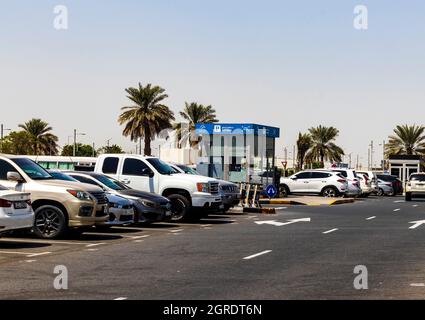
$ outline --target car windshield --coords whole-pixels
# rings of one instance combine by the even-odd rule
[[[109,188],[117,191],[126,190],[131,189],[125,185],[117,180],[108,176],[104,175],[93,175],[92,177],[108,187]]]
[[[388,175],[379,175],[378,178],[384,181],[391,182],[395,181],[398,179],[394,176]]]
[[[31,160],[24,158],[17,158],[11,160],[22,169],[31,179],[36,180],[43,180],[54,179],[46,170],[36,163]]]
[[[183,170],[185,174],[199,175],[197,171],[196,170],[184,165],[176,165],[182,170]]]
[[[416,175],[412,175],[410,180],[412,181],[416,181],[423,182],[425,181],[425,174],[414,174]]]
[[[55,179],[59,180],[75,182],[79,182],[78,180],[72,177],[67,175],[60,172],[54,171],[48,171],[51,176]]]
[[[160,174],[167,175],[175,174],[176,172],[176,170],[171,167],[166,163],[157,158],[148,158],[147,160]]]

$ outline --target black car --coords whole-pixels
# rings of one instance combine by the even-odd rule
[[[383,181],[392,183],[392,185],[394,192],[394,196],[396,195],[403,194],[403,190],[404,192],[402,181],[396,176],[383,174],[379,174],[378,173],[377,178]]]
[[[157,194],[133,189],[113,178],[105,175],[91,172],[83,172],[76,171],[72,172],[66,172],[66,174],[81,182],[95,185],[100,187],[110,193],[114,193],[128,199],[133,201],[136,211],[134,219],[134,223],[149,223],[170,220],[172,215],[170,201],[166,198]]]

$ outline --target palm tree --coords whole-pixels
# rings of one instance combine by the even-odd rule
[[[297,155],[298,167],[301,171],[303,168],[304,163],[308,150],[311,148],[312,144],[312,139],[310,135],[311,134],[305,133],[307,134],[303,134],[300,132],[298,137],[297,144],[298,153]]]
[[[386,145],[386,154],[389,155],[393,154],[416,155],[425,155],[425,127],[421,126],[413,125],[398,125],[394,130],[394,135],[389,136],[389,141]]]
[[[28,135],[31,153],[35,155],[45,154],[54,155],[58,153],[58,147],[57,143],[59,141],[57,136],[51,133],[52,129],[47,122],[45,122],[40,119],[32,119],[24,124],[20,124],[19,127],[23,129]]]
[[[194,137],[195,125],[198,123],[215,123],[219,121],[216,117],[216,111],[211,105],[205,106],[201,104],[194,102],[191,103],[185,102],[185,106],[184,111],[181,111],[180,114],[183,119],[188,122],[187,128],[184,127],[184,123],[178,123],[174,125],[174,129],[176,130],[179,143],[184,140],[189,141],[191,147],[195,147],[199,143],[199,139],[194,141]]]
[[[171,121],[175,120],[174,114],[167,106],[161,103],[168,97],[163,88],[149,84],[148,83],[144,88],[140,82],[138,88],[131,87],[124,90],[128,93],[127,98],[131,100],[135,105],[131,106],[122,107],[123,113],[119,117],[118,121],[120,125],[125,125],[123,132],[124,137],[130,136],[132,141],[143,138],[145,143],[144,150],[144,155],[151,155],[151,141],[163,130],[172,127]]]
[[[321,126],[310,128],[309,131],[312,141],[312,145],[306,157],[310,160],[320,161],[321,165],[323,166],[325,160],[330,161],[341,161],[344,154],[344,151],[338,146],[333,142],[339,134],[339,130],[333,127],[326,127],[319,125]]]

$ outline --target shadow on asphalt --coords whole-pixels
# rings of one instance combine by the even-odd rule
[[[52,245],[48,243],[34,243],[20,242],[16,242],[12,240],[5,240],[7,241],[2,240],[1,242],[0,240],[0,249],[33,249],[37,248],[48,247]]]

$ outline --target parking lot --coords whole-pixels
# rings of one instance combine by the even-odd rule
[[[372,197],[351,203],[334,206],[275,206],[278,212],[273,215],[232,213],[224,215],[212,215],[198,223],[171,224],[160,223],[145,227],[116,227],[108,232],[93,231],[59,240],[42,240],[30,237],[6,237],[0,239],[0,265],[1,271],[0,298],[58,299],[284,299],[359,298],[423,298],[425,294],[425,260],[422,253],[425,248],[425,225],[423,225],[425,202],[422,198],[408,203],[401,197]],[[54,269],[58,264],[68,268],[69,286],[68,290],[56,290],[52,284],[55,278]],[[357,290],[352,286],[356,275],[353,271],[360,264],[368,269],[368,290]]]

